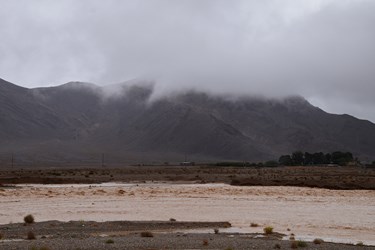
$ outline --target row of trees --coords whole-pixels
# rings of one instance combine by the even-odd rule
[[[319,152],[313,153],[306,152],[304,153],[300,151],[292,152],[292,155],[284,155],[280,156],[279,161],[279,165],[290,166],[298,166],[303,165],[305,166],[310,165],[329,164],[346,165],[351,162],[355,161],[351,152],[344,152],[338,151],[331,153],[324,154],[323,152]]]

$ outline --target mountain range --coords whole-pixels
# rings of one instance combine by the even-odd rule
[[[288,154],[296,150],[315,152],[349,151],[364,161],[371,161],[375,159],[375,124],[349,115],[330,114],[312,105],[302,97],[297,96],[281,99],[270,99],[251,96],[227,97],[195,91],[181,92],[153,99],[153,85],[148,83],[136,84],[123,84],[100,87],[90,83],[72,82],[55,87],[35,88],[24,88],[0,79],[0,165],[9,162],[10,154],[20,162],[99,162],[104,156],[106,162],[121,163],[137,163],[189,161],[259,161],[276,159],[283,154]]]

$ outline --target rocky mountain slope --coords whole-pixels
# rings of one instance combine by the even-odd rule
[[[196,92],[181,93],[151,101],[149,100],[153,90],[151,85],[122,85],[107,87],[99,87],[92,84],[74,82],[55,87],[26,89],[0,79],[0,163],[4,164],[12,153],[21,161],[60,162],[95,162],[105,153],[106,161],[119,162],[158,162],[190,160],[195,161],[238,160],[253,161],[277,159],[279,155],[291,152],[295,150],[331,152],[337,150],[350,151],[364,160],[375,160],[375,124],[346,115],[333,115],[313,106],[301,97],[293,97],[282,100],[276,100],[248,97],[233,99]]]

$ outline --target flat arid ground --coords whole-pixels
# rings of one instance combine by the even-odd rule
[[[366,189],[353,190],[315,188],[294,186],[251,186],[237,186],[226,184],[232,182],[232,178],[239,178],[239,171],[234,168],[220,169],[224,174],[210,172],[203,168],[177,168],[182,172],[189,172],[183,178],[177,170],[165,174],[161,168],[152,170],[148,167],[142,175],[140,171],[121,175],[119,170],[42,170],[38,171],[18,170],[19,176],[11,176],[11,171],[1,171],[0,182],[4,183],[0,190],[0,232],[4,237],[0,244],[0,249],[22,249],[43,244],[51,249],[103,249],[112,248],[125,249],[205,249],[271,249],[278,244],[284,249],[290,247],[289,237],[293,235],[298,240],[308,241],[309,249],[355,249],[361,246],[349,245],[362,242],[366,245],[375,245],[375,191]],[[342,175],[339,170],[329,178],[336,178],[338,186],[341,179],[351,183],[362,178],[373,178],[372,170],[341,169]],[[283,171],[294,171],[298,181],[312,177],[307,168],[288,168]],[[37,222],[45,222],[24,226],[22,222],[26,214],[33,214]],[[34,231],[37,236],[37,241],[13,241],[25,238],[28,230]],[[264,171],[263,178],[276,178],[272,172],[280,169],[259,169],[255,171]],[[328,241],[348,244],[333,244],[327,243],[316,245],[311,243],[316,237]],[[264,237],[263,228],[268,225],[274,227],[275,234]],[[36,179],[52,182],[53,178],[65,184],[37,184]],[[139,237],[142,230],[152,231],[155,237],[149,238]],[[105,244],[109,237],[116,243]],[[138,221],[133,227],[129,226],[130,221]],[[214,234],[214,228],[219,228],[220,234]],[[16,185],[9,185],[13,180],[18,180]],[[168,222],[170,218],[175,218],[178,222]],[[252,180],[251,175],[240,176]],[[118,223],[125,223],[123,227],[118,228]],[[348,176],[356,170],[358,175]],[[251,227],[251,223],[257,223],[258,227]],[[208,183],[211,178],[218,183]],[[90,183],[80,183],[80,179]],[[224,177],[229,179],[220,183]],[[137,171],[131,168],[125,171]],[[316,173],[323,169],[315,169]],[[230,222],[230,226],[223,222]],[[199,224],[188,223],[193,221]],[[196,170],[194,176],[192,169]],[[364,247],[370,249],[375,247]]]
[[[276,167],[272,168],[238,167],[198,166],[127,166],[115,168],[104,167],[100,168],[85,168],[78,165],[73,168],[50,168],[46,167],[38,169],[27,168],[23,169],[0,168],[0,184],[14,184],[31,183],[54,184],[122,182],[166,181],[171,182],[217,183],[224,183],[236,185],[263,186],[291,186],[314,187],[333,189],[364,189],[375,190],[375,168],[345,167],[320,167],[316,166],[306,167]]]

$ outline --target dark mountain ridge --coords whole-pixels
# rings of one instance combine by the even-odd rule
[[[298,150],[315,152],[350,151],[363,160],[375,160],[375,124],[346,115],[329,114],[318,108],[313,106],[301,97],[292,97],[281,100],[244,97],[231,100],[226,98],[193,91],[165,97],[150,101],[153,90],[151,85],[115,85],[115,90],[86,83],[74,82],[55,87],[29,89],[20,87],[0,79],[0,159],[13,152],[23,161],[49,160],[54,161],[96,161],[103,152],[114,162],[183,161],[185,156],[194,161],[237,160],[254,161],[276,159],[282,154]]]

